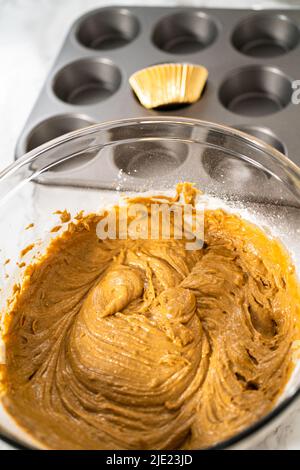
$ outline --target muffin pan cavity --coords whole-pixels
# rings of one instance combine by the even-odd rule
[[[140,117],[146,119],[151,116],[164,117],[168,116],[192,118],[238,127],[272,145],[300,166],[300,158],[298,134],[300,105],[293,104],[292,95],[295,91],[292,81],[300,79],[300,9],[254,11],[254,10],[159,7],[128,7],[99,8],[78,18],[70,29],[18,141],[16,151],[16,158],[20,157],[27,151],[52,138],[90,123]],[[129,77],[153,65],[166,64],[191,64],[204,66],[208,71],[208,79],[200,99],[190,104],[174,104],[162,107],[147,109],[138,101],[129,84]],[[164,148],[148,147],[136,148],[128,159],[125,150],[111,155],[107,162],[100,158],[88,164],[84,169],[85,178],[90,170],[89,184],[97,175],[106,173],[107,182],[122,170],[125,178],[133,184],[140,184],[141,180],[154,179],[171,172],[183,179],[190,158],[183,147],[181,156],[176,153],[170,142]],[[51,168],[44,177],[50,179]],[[52,183],[59,176],[53,173]],[[159,87],[158,80],[154,79],[154,86]],[[65,116],[66,118],[57,120],[57,116]],[[233,161],[233,171],[237,170]],[[164,83],[171,84],[164,78]],[[130,141],[127,147],[130,152]]]
[[[252,126],[254,127],[248,126],[239,125],[237,126],[233,126],[237,129],[248,134],[257,138],[270,145],[280,152],[284,154],[288,154],[287,153],[286,145],[276,136],[269,129],[258,127]]]
[[[45,120],[36,125],[32,130],[27,139],[26,146],[26,151],[29,151],[43,144],[64,134],[86,127],[95,123],[95,122],[85,117],[78,116],[72,115],[63,115],[59,116],[55,116],[51,118]]]
[[[232,42],[235,48],[244,54],[255,57],[267,58],[279,56],[288,52],[296,47],[299,42],[300,32],[298,26],[284,15],[280,14],[275,15],[267,14],[256,14],[242,21],[235,29],[232,38]]]
[[[187,54],[199,51],[211,45],[216,39],[218,35],[218,28],[214,20],[209,16],[201,12],[187,12],[170,15],[164,18],[155,26],[152,38],[154,44],[161,50],[174,54]]]
[[[139,23],[135,16],[125,9],[105,9],[88,15],[80,22],[76,36],[80,44],[88,48],[99,50],[109,50],[119,48],[133,41],[139,32]]]
[[[119,88],[121,81],[121,74],[118,68],[110,62],[102,60],[90,59],[83,59],[69,64],[58,72],[54,80],[53,88],[56,95],[64,102],[76,105],[88,105],[102,101],[114,94]]]
[[[246,185],[253,181],[253,177],[262,184],[269,177],[264,171],[254,167],[250,164],[241,160],[232,157],[228,157],[225,159],[221,159],[214,161],[213,159],[204,161],[204,165],[209,176],[215,181],[222,183],[229,180],[232,181],[232,189],[238,190],[240,188],[242,189]]]
[[[175,170],[185,162],[188,152],[188,148],[184,143],[172,142],[158,143],[152,142],[143,141],[131,144],[128,152],[128,145],[118,147],[114,156],[114,163],[120,170],[133,177],[146,178],[169,173]]]
[[[222,103],[227,109],[237,114],[254,117],[262,116],[274,113],[284,108],[291,102],[292,88],[291,81],[279,70],[274,68],[259,66],[249,66],[244,68],[241,68],[232,72],[223,83],[221,87],[219,96]]]

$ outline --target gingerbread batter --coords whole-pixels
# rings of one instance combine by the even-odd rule
[[[7,352],[4,374],[5,395],[4,404],[20,425],[47,447],[59,449],[189,449],[206,447],[228,438],[267,413],[283,390],[292,368],[291,347],[297,336],[299,289],[290,258],[278,241],[268,238],[260,229],[236,216],[220,210],[207,210],[205,214],[205,245],[197,251],[186,251],[184,240],[99,240],[96,234],[97,215],[82,216],[52,242],[44,256],[26,269],[24,282],[10,305],[5,339]]]

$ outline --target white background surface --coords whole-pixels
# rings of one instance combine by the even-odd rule
[[[0,0],[0,133],[1,137],[0,148],[0,170],[12,163],[16,141],[35,101],[49,69],[72,22],[80,15],[93,8],[110,5],[140,5],[187,6],[205,7],[258,8],[300,7],[300,0],[279,1],[273,0],[252,1],[248,0],[159,0],[147,0],[141,1],[119,0]],[[258,448],[263,449],[300,449],[300,405],[299,410],[260,444]],[[0,449],[6,449],[10,447],[0,440]]]

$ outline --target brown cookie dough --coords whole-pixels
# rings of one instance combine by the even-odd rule
[[[299,289],[290,258],[278,241],[269,238],[257,227],[221,210],[205,210],[205,243],[203,249],[187,252],[184,240],[99,240],[96,235],[97,215],[83,216],[52,242],[44,256],[34,264],[26,268],[24,281],[10,305],[5,340],[7,352],[4,374],[5,407],[28,432],[49,448],[64,449],[189,449],[210,446],[236,433],[269,411],[285,385],[292,369],[291,347],[298,334]]]

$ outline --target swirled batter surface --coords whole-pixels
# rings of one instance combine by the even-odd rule
[[[68,229],[51,243],[46,254],[37,262],[27,268],[23,284],[11,304],[5,339],[7,354],[4,378],[6,391],[5,406],[18,422],[36,438],[50,448],[89,449],[189,449],[209,446],[231,436],[269,411],[285,385],[292,367],[291,344],[296,337],[299,299],[298,285],[290,259],[280,244],[275,239],[270,239],[258,228],[233,215],[220,210],[207,210],[205,214],[205,245],[197,251],[186,251],[184,240],[99,240],[96,234],[97,215],[84,216],[76,223],[70,223]]]

